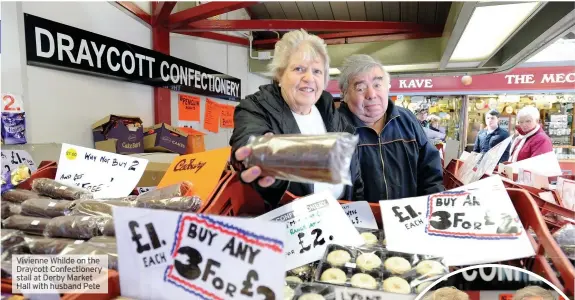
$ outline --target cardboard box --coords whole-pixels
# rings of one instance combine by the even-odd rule
[[[144,137],[142,123],[141,119],[139,117],[118,115],[109,115],[104,118],[94,123],[92,126],[95,148],[99,150],[122,154],[131,154],[144,152]]]
[[[203,152],[205,151],[205,145],[204,138],[205,134],[192,128],[184,127],[180,127],[179,129],[187,133],[188,135],[187,143],[186,154],[190,154],[194,153]]]
[[[180,130],[165,123],[160,123],[146,129],[144,135],[144,150],[147,152],[169,152],[182,154],[186,154],[186,149],[188,134]]]
[[[150,187],[157,186],[163,177],[170,166],[173,160],[179,156],[179,154],[169,153],[142,153],[140,154],[135,154],[130,156],[140,158],[147,159],[149,162],[140,180],[137,185],[137,187]]]

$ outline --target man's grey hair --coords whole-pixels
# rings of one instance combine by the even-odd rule
[[[555,298],[551,292],[552,291],[550,291],[538,286],[528,286],[526,287],[521,289],[516,292],[513,297],[513,300],[522,300],[527,298],[528,297],[540,297],[544,300],[555,300]]]
[[[275,45],[274,56],[268,68],[272,73],[275,80],[279,81],[288,66],[292,54],[303,44],[309,45],[306,49],[304,54],[305,59],[315,60],[319,58],[323,59],[324,65],[325,86],[327,86],[329,79],[329,67],[330,59],[327,50],[327,46],[324,40],[317,36],[306,32],[304,29],[287,32]]]
[[[517,116],[517,120],[518,122],[521,118],[528,117],[532,117],[534,121],[538,121],[540,118],[540,114],[539,110],[535,107],[531,106],[526,106],[518,111]]]
[[[389,89],[390,81],[390,76],[381,63],[372,57],[368,55],[362,54],[356,54],[345,58],[341,68],[340,69],[341,73],[339,77],[339,87],[342,95],[345,95],[350,83],[349,81],[354,77],[361,74],[369,71],[375,67],[379,67],[383,71],[385,83],[387,88]]]

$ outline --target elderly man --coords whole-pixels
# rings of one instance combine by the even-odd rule
[[[359,135],[358,151],[362,178],[364,182],[364,195],[366,200],[373,202],[381,200],[394,199],[426,195],[444,191],[442,168],[439,153],[435,147],[429,142],[419,122],[411,112],[403,108],[395,106],[388,98],[390,83],[390,77],[381,64],[368,55],[352,55],[344,61],[339,81],[339,86],[342,93],[343,101],[339,110],[348,120],[351,125],[347,127],[346,131]]]

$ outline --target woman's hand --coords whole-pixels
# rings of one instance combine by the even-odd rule
[[[243,171],[240,175],[241,179],[245,182],[250,183],[254,181],[260,177],[262,172],[260,166],[255,166]],[[245,159],[250,155],[252,150],[250,147],[244,146],[235,151],[235,156],[236,160],[241,161]],[[267,176],[258,180],[258,184],[262,187],[268,187],[272,185],[275,181],[274,177]],[[273,133],[266,133],[265,136],[273,135]]]

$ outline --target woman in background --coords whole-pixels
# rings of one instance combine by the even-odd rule
[[[519,134],[514,140],[511,145],[509,162],[518,162],[533,157],[553,151],[552,141],[543,130],[539,123],[540,117],[539,109],[529,106],[521,109],[517,114],[517,124],[516,129]]]
[[[437,132],[441,132],[439,128],[441,119],[439,116],[432,114],[428,116],[427,119],[429,125],[429,129],[430,129]]]

